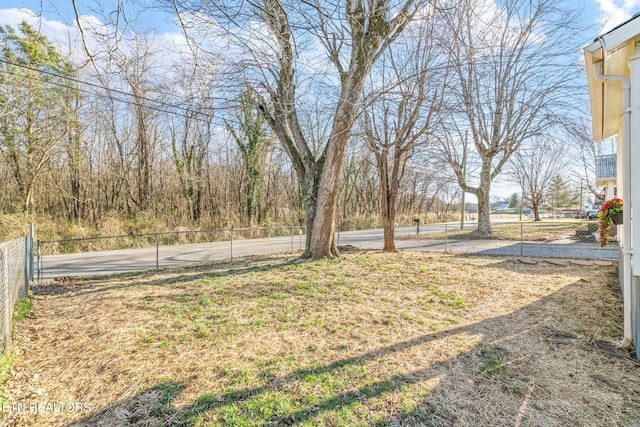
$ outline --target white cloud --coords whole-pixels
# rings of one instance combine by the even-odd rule
[[[69,45],[68,41],[70,36],[73,32],[69,26],[59,21],[49,20],[35,13],[29,9],[24,9],[13,8],[9,9],[0,9],[0,25],[9,25],[16,28],[22,21],[26,21],[29,25],[42,33],[58,47],[64,51]]]
[[[33,21],[37,21],[38,17],[31,10],[27,9],[9,8],[11,9],[0,9],[0,24],[5,25],[10,25],[14,26],[19,23],[23,20],[25,20],[31,24]]]
[[[80,68],[80,79],[102,84],[94,79],[96,71],[89,61],[86,50],[92,54],[99,73],[108,80],[112,88],[128,91],[128,87],[121,77],[121,72],[111,59],[122,61],[126,58],[133,58],[141,54],[147,57],[146,67],[148,67],[146,78],[155,81],[159,87],[173,87],[179,79],[179,65],[186,66],[192,62],[192,52],[189,48],[187,39],[183,33],[173,29],[160,33],[136,33],[129,31],[124,34],[113,26],[92,15],[83,15],[79,17],[84,36],[84,43],[81,33],[75,23],[70,24],[40,16],[28,9],[0,9],[0,25],[9,25],[15,28],[23,21],[47,37],[59,52]],[[208,67],[209,74],[216,71]],[[179,93],[179,88],[173,89]]]
[[[601,33],[607,32],[613,28],[631,18],[633,14],[638,12],[640,8],[640,0],[595,0],[600,12],[597,21],[602,27]]]
[[[58,50],[77,64],[86,63],[87,59],[81,33],[75,23],[69,24],[59,20],[49,19],[28,9],[10,8],[12,9],[0,9],[0,25],[9,25],[16,28],[23,20],[47,37]],[[91,15],[81,15],[79,19],[83,29],[87,49],[98,57],[103,56],[105,50],[110,47],[104,42],[113,43],[116,38],[125,41],[118,46],[126,53],[130,53],[133,48],[130,42],[134,33],[128,33],[125,37],[112,26],[104,23],[101,19]],[[157,61],[168,67],[173,62],[180,62],[180,53],[187,53],[187,41],[183,34],[176,31],[159,34],[152,34],[145,39],[151,43],[150,51],[163,52],[163,55],[158,56]]]
[[[80,33],[75,25],[70,25],[61,21],[49,19],[41,15],[35,13],[29,9],[0,9],[0,25],[9,25],[15,28],[24,20],[33,28],[48,38],[51,42],[63,55],[67,56],[74,62],[81,63],[85,61],[85,56]],[[85,28],[96,28],[105,26],[98,19],[92,16],[81,16],[80,20]],[[87,43],[89,50],[96,46],[96,42],[88,36]]]

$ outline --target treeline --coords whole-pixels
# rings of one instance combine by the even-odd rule
[[[54,222],[58,234],[77,234],[80,226],[94,232],[136,232],[155,227],[160,229],[237,227],[304,224],[304,212],[299,185],[288,157],[257,111],[249,90],[242,91],[237,100],[221,106],[205,94],[212,79],[192,64],[173,70],[175,85],[170,87],[159,85],[158,71],[151,66],[155,57],[143,40],[137,41],[131,57],[113,57],[101,73],[87,66],[80,70],[61,54],[50,41],[24,22],[18,28],[4,27],[0,34],[3,46],[0,72],[0,214],[21,216],[26,221]],[[363,225],[379,223],[380,201],[380,184],[371,153],[355,137],[349,148],[341,179],[342,184],[337,209],[338,224]],[[430,212],[443,218],[450,212],[460,193],[454,179],[441,169],[428,172],[407,168],[400,187],[398,201],[399,220],[409,222],[415,216]],[[180,105],[163,100],[163,92],[180,93],[184,100]],[[4,235],[12,234],[5,223]],[[224,115],[217,112],[222,106],[226,110]],[[87,81],[100,82],[89,87]]]
[[[182,2],[171,8],[172,19],[179,21],[178,33],[159,34],[112,17],[128,15],[124,1],[100,26],[79,16],[69,30],[68,43],[52,42],[26,23],[0,29],[0,186],[0,212],[23,226],[30,220],[51,224],[51,237],[82,234],[303,224],[307,230],[305,256],[319,258],[338,254],[332,232],[336,225],[382,225],[385,231],[385,250],[394,250],[394,224],[410,224],[414,218],[453,219],[463,191],[477,198],[478,232],[491,235],[490,217],[493,182],[502,176],[519,187],[522,200],[536,211],[547,203],[557,205],[551,186],[553,176],[565,177],[569,186],[579,186],[578,206],[596,191],[593,166],[600,151],[591,140],[585,107],[586,85],[580,85],[579,18],[572,8],[560,11],[552,1],[504,1],[492,9],[480,0],[456,0],[448,9],[433,8],[423,2],[403,1],[399,15],[387,0],[370,9],[357,2],[357,14],[342,1],[313,3],[281,0],[261,3],[223,2],[209,9],[200,2]]]

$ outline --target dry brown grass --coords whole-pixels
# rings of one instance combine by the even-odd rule
[[[5,390],[11,402],[81,402],[90,405],[91,412],[35,413],[4,412],[5,423],[22,426],[318,425],[555,426],[629,426],[640,422],[640,376],[637,362],[602,350],[601,341],[611,343],[621,337],[621,309],[615,267],[526,265],[515,259],[408,252],[393,254],[354,252],[334,261],[300,262],[293,257],[267,257],[229,266],[223,264],[156,274],[52,284],[35,289],[34,313],[18,326],[18,357]]]

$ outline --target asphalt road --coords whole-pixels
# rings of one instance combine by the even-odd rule
[[[155,247],[139,249],[132,249],[43,256],[39,266],[36,266],[36,280],[47,281],[60,277],[97,275],[146,270],[209,261],[222,260],[262,254],[299,251],[304,247],[304,235],[294,235],[283,237],[278,237],[173,246],[159,246],[157,253]],[[416,233],[416,227],[401,227],[396,229],[396,244],[399,249],[406,249],[502,255],[594,259],[618,259],[618,246],[613,244],[603,249],[594,243],[564,242],[536,243],[490,240],[475,240],[455,241],[402,239],[402,237]],[[383,246],[383,229],[344,231],[337,234],[339,245],[351,245],[366,249],[380,250]],[[429,225],[420,227],[421,234],[443,232],[446,228],[450,230],[459,229],[459,223]]]

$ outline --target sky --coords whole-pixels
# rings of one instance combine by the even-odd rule
[[[75,15],[73,11],[71,0],[0,0],[0,25],[17,25],[20,21],[25,20],[35,27],[40,29],[53,42],[62,46],[68,46],[68,27],[74,23]],[[582,9],[587,20],[585,25],[593,29],[593,34],[587,34],[587,38],[582,42],[586,45],[598,35],[611,29],[640,12],[640,0],[573,0],[578,8]],[[173,23],[170,15],[147,9],[140,12],[139,20],[159,35],[158,39],[169,45],[177,46],[184,42],[181,30]],[[117,16],[111,12],[116,9],[114,0],[76,0],[79,12],[85,22],[99,24],[108,19],[123,21],[122,16]],[[492,186],[492,194],[499,197],[507,197],[518,190],[510,183],[499,177]],[[158,3],[157,0],[140,0],[136,2],[126,2],[128,8],[130,4],[147,2]],[[129,16],[130,21],[135,21],[139,17]]]
[[[584,8],[587,16],[596,26],[596,33],[605,32],[628,19],[640,11],[640,0],[573,0],[577,7]],[[32,16],[37,15],[42,16],[48,21],[54,21],[71,22],[74,17],[71,0],[1,0],[0,5],[0,24],[16,24],[20,14],[15,11],[8,12],[12,9],[29,9]],[[116,0],[76,0],[80,14],[99,16],[105,16],[115,9]],[[142,13],[142,18],[152,22],[152,27],[159,31],[177,31],[176,27],[167,19],[154,12],[148,11]],[[159,2],[152,0],[141,0],[144,2],[153,4]]]

